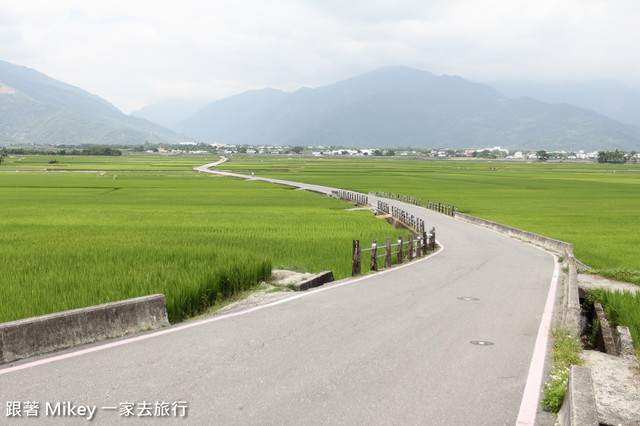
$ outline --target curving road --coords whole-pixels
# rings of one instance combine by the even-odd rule
[[[546,423],[535,415],[559,268],[554,256],[535,247],[424,209],[390,200],[384,200],[424,219],[427,226],[435,226],[442,250],[433,256],[374,275],[344,280],[267,305],[236,313],[183,324],[158,331],[0,368],[0,423],[28,424],[24,402],[39,402],[38,423],[84,424],[89,414],[64,417],[61,404],[55,417],[51,412],[57,402],[96,407],[91,422],[98,424],[128,423],[191,424],[519,424]],[[257,178],[319,192],[330,192],[332,188]],[[5,417],[21,401],[22,418]],[[119,412],[129,406],[135,415],[126,418]],[[180,416],[184,404],[188,417]],[[197,169],[208,172],[208,164]]]

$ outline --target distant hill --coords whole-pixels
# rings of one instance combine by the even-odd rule
[[[155,103],[144,107],[131,113],[131,116],[142,118],[167,128],[172,128],[178,123],[184,120],[197,112],[207,105],[209,102],[205,101],[176,99],[165,99]]]
[[[489,86],[450,76],[436,76],[428,72],[400,67],[384,68],[327,86],[314,89],[304,88],[290,94],[270,89],[249,92],[212,103],[172,128],[199,140],[246,144],[336,145],[370,147],[391,147],[395,146],[473,148],[500,146],[506,148],[559,150],[640,149],[640,128],[614,120],[590,110],[569,105],[554,105],[529,98],[510,99]]]
[[[245,127],[258,120],[268,111],[275,107],[277,103],[288,97],[288,93],[274,89],[262,89],[264,90],[249,91],[219,101],[213,102],[191,116],[176,124],[172,128],[191,137],[209,142],[220,141],[247,141],[252,139],[253,130]]]
[[[103,99],[78,88],[56,80],[32,69],[0,61],[0,131],[3,143],[21,142],[54,144],[58,143],[71,144],[141,144],[146,142],[173,142],[179,140],[176,133],[146,120],[125,115]]]
[[[565,103],[592,110],[613,119],[640,127],[640,91],[634,90],[624,86],[614,81],[593,81],[589,82],[556,84],[519,81],[495,81],[488,84],[497,89],[506,96],[511,98],[530,97],[549,103]]]

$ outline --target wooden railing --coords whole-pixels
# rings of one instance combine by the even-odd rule
[[[362,253],[370,253],[369,271],[378,271],[380,267],[388,268],[395,264],[401,264],[405,261],[410,261],[419,258],[436,249],[435,227],[428,234],[425,230],[424,220],[400,208],[380,200],[378,200],[377,210],[391,216],[414,233],[408,235],[405,242],[404,236],[400,236],[395,244],[391,244],[391,239],[387,236],[384,247],[379,248],[377,239],[374,239],[370,248],[362,248],[359,240],[353,240],[352,269],[352,276],[359,276],[362,271]],[[336,198],[359,205],[369,205],[369,196],[360,193],[344,190],[333,190],[332,195]],[[421,199],[379,192],[377,197],[385,197],[420,206]],[[384,258],[382,265],[378,264],[380,258]],[[427,204],[432,207],[431,202]]]
[[[420,206],[421,204],[421,199],[419,198],[408,196],[380,191],[376,193],[378,197],[401,201],[406,203],[415,205]]]
[[[417,233],[424,232],[425,230],[424,220],[419,218],[414,215],[409,213],[404,210],[394,206],[391,206],[387,203],[379,200],[377,210],[380,212],[387,213],[407,227]]]
[[[368,204],[368,196],[363,194],[351,191],[343,190],[333,190],[332,193],[334,197],[342,200],[355,203],[355,204],[366,205]]]
[[[403,236],[399,236],[396,244],[391,244],[391,239],[387,236],[384,247],[379,248],[377,239],[374,239],[370,248],[361,249],[360,240],[353,240],[352,272],[352,276],[359,276],[362,270],[362,253],[371,252],[369,267],[369,271],[377,271],[381,268],[377,259],[384,258],[383,264],[383,268],[388,268],[394,264],[402,264],[405,260],[410,261],[416,258],[419,258],[436,249],[436,240],[435,227],[429,233],[423,232],[416,235],[409,234],[405,242]],[[395,263],[393,260],[395,255]]]
[[[437,202],[433,202],[428,200],[425,206],[425,208],[444,214],[450,216],[454,216],[457,211],[457,207],[442,203]]]
[[[427,200],[424,206],[425,208],[444,214],[451,216],[454,216],[458,209],[454,206],[444,203]],[[421,206],[422,200],[419,198],[408,196],[392,193],[388,193],[380,191],[376,193],[378,197],[401,201],[410,204]]]

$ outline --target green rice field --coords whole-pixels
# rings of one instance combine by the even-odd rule
[[[640,284],[640,250],[638,224],[640,217],[640,165],[621,165],[562,163],[432,160],[419,158],[315,157],[300,158],[255,156],[236,159],[221,166],[225,169],[248,173],[253,170],[258,176],[266,176],[338,187],[361,192],[382,191],[421,198],[423,206],[427,199],[457,206],[459,211],[572,243],[576,257],[593,268],[595,272],[614,279]]]
[[[142,154],[127,154],[122,156],[80,156],[24,155],[12,155],[5,158],[5,162],[0,167],[0,171],[112,171],[191,171],[194,167],[219,160],[221,157],[210,155],[182,155],[178,156],[154,154],[150,155]]]
[[[137,154],[120,157],[44,156],[9,156],[0,167],[0,227],[3,243],[0,248],[0,322],[154,293],[165,293],[171,321],[187,318],[222,299],[250,287],[269,276],[272,267],[314,272],[331,269],[338,278],[350,275],[352,239],[360,239],[366,244],[374,238],[396,237],[398,232],[366,211],[348,211],[349,204],[281,186],[223,178],[193,172],[192,167],[215,161],[220,157],[201,155],[166,156]],[[329,158],[270,156],[240,156],[220,166],[226,170],[338,187],[361,192],[384,191],[421,198],[456,205],[460,211],[573,243],[576,256],[604,276],[640,284],[640,251],[637,228],[640,206],[640,166],[584,164],[463,161],[437,161],[418,158]]]
[[[338,278],[351,275],[351,243],[354,238],[369,240],[395,235],[396,231],[385,222],[374,218],[369,211],[348,211],[352,204],[277,185],[224,178],[192,172],[191,168],[218,158],[131,156],[125,160],[118,158],[59,157],[56,166],[62,170],[107,170],[69,173],[33,171],[17,172],[8,170],[39,168],[44,158],[34,157],[21,159],[9,158],[0,168],[0,191],[2,244],[0,250],[0,322],[155,293],[164,293],[171,322],[195,315],[205,307],[267,279],[273,267],[313,272],[332,269]]]

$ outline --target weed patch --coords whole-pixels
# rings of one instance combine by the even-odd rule
[[[564,400],[567,388],[570,369],[571,365],[580,365],[582,362],[580,358],[582,347],[579,340],[572,336],[568,330],[561,328],[556,328],[551,331],[551,335],[553,340],[552,358],[553,366],[550,375],[550,381],[546,383],[543,387],[544,396],[541,402],[543,408],[556,414],[560,409]]]

